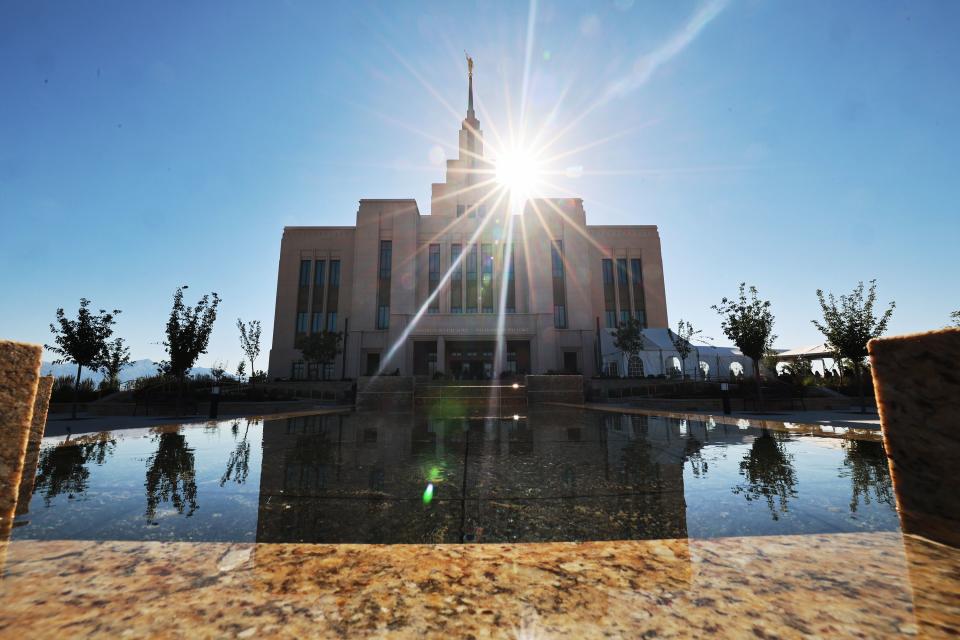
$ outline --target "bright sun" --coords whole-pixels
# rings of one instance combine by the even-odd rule
[[[515,149],[499,155],[496,165],[496,181],[510,192],[511,199],[525,200],[536,196],[539,184],[541,170],[535,157],[527,151]]]

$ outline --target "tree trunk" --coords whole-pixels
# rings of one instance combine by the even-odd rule
[[[250,363],[251,361],[251,367],[250,384],[252,388],[255,386],[255,382],[254,377],[255,371],[254,366],[254,362],[251,358]]]
[[[77,412],[79,397],[79,388],[81,377],[82,365],[78,363],[77,373],[74,388],[74,395],[72,409],[72,419],[75,420],[77,419]]]
[[[855,366],[855,373],[857,377],[858,381],[858,392],[860,404],[860,413],[866,413],[865,406],[865,397],[863,385],[862,365],[858,363]]]
[[[763,401],[761,383],[759,364],[759,359],[753,359],[754,378],[757,390],[757,407],[758,411],[762,410],[763,405]]]
[[[176,414],[178,418],[182,415],[183,405],[183,392],[184,380],[182,374],[177,377],[177,391],[176,410]]]

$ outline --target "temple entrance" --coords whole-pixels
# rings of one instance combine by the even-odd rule
[[[497,380],[504,373],[512,375],[523,375],[530,372],[530,351],[529,340],[506,341],[506,361],[501,364],[502,371],[494,371],[496,341],[447,341],[446,343],[446,366],[444,370],[457,380]]]
[[[494,358],[496,343],[492,341],[478,341],[474,342],[447,342],[447,349],[448,371],[453,378],[459,380],[491,380],[495,377],[493,372]]]

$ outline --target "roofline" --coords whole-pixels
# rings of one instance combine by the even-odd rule
[[[657,225],[586,225],[586,229],[601,229],[599,230],[608,229],[614,230],[617,229],[633,229],[637,228],[658,229]]]

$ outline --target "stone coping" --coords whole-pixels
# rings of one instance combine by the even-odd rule
[[[16,541],[0,545],[6,560],[0,587],[0,634],[22,637],[236,637],[537,638],[854,637],[947,636],[960,630],[960,550],[898,533],[846,534],[574,543],[450,545],[352,545],[160,542]]]

